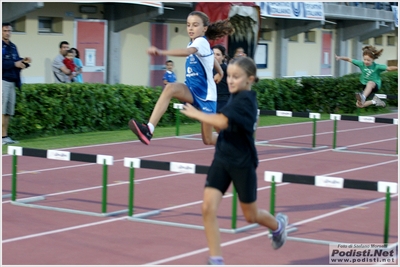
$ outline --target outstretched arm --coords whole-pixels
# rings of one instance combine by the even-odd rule
[[[396,66],[388,66],[386,70],[389,71],[393,71],[398,70],[398,67]]]
[[[152,46],[149,49],[148,47],[147,53],[150,55],[155,55],[174,56],[185,57],[195,53],[197,52],[197,49],[193,47],[179,49],[165,50],[161,50],[156,47]]]
[[[341,60],[346,61],[351,63],[352,61],[352,59],[348,57],[340,56],[335,55],[335,59],[337,60]]]
[[[212,114],[208,114],[201,111],[195,108],[191,105],[191,104],[187,103],[183,106],[183,108],[180,112],[189,117],[195,119],[213,126],[214,127],[219,129],[220,130],[226,129],[228,126],[228,118],[224,115],[222,113]]]

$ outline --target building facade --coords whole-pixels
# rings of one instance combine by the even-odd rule
[[[59,52],[59,42],[68,41],[71,46],[79,49],[84,66],[83,70],[85,82],[96,82],[113,84],[118,83],[148,86],[163,85],[159,75],[164,71],[164,62],[168,59],[173,60],[178,81],[183,82],[185,75],[185,58],[175,57],[149,57],[146,52],[148,46],[155,45],[164,49],[185,48],[189,40],[186,31],[186,16],[195,9],[196,3],[186,2],[177,3],[163,2],[121,2],[117,3],[107,2],[32,2],[28,3],[2,2],[3,22],[12,22],[13,32],[11,39],[17,46],[21,56],[30,56],[32,60],[31,67],[23,72],[23,83],[53,83],[54,79],[51,66],[54,58]],[[261,12],[260,37],[255,55],[256,62],[260,63],[258,71],[259,78],[275,78],[279,77],[328,75],[336,77],[357,71],[351,64],[335,61],[335,54],[362,59],[361,48],[368,44],[384,50],[383,55],[375,62],[387,65],[390,60],[398,60],[398,37],[396,12],[384,1],[381,6],[353,5],[330,2],[322,3],[324,16],[323,20],[303,20],[263,15],[268,2],[258,3]]]

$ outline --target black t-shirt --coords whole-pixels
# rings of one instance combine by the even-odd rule
[[[255,92],[246,90],[231,95],[226,106],[221,109],[220,113],[224,114],[228,119],[228,127],[220,132],[218,138],[214,158],[219,161],[239,167],[258,166],[258,157],[254,142],[254,136],[257,120],[257,110],[258,106]]]
[[[217,85],[217,101],[228,101],[230,94],[227,83],[227,66],[226,64],[222,64],[220,65],[224,73],[224,75],[220,82]],[[216,74],[215,68],[213,71],[214,75]]]

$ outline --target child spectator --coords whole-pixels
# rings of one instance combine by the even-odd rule
[[[75,54],[73,50],[71,49],[69,50],[68,50],[66,55],[63,61],[64,65],[71,71],[71,75],[70,73],[69,77],[72,83],[74,80],[75,75],[76,77],[76,66],[74,63],[74,54]]]
[[[172,60],[167,60],[166,63],[166,71],[163,77],[163,81],[164,85],[167,85],[169,83],[173,83],[177,81],[176,76],[174,72],[173,71],[174,64]]]

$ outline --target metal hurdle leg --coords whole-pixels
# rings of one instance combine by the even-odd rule
[[[264,180],[271,183],[271,188],[273,188],[275,183],[275,175],[279,176],[278,181],[281,182],[288,182],[302,184],[315,184],[318,182],[319,186],[337,188],[332,185],[335,180],[339,180],[344,178],[333,177],[317,176],[303,176],[299,179],[298,175],[289,174],[285,174],[278,172],[272,172],[266,171],[264,175]],[[380,182],[376,182],[376,190],[379,192],[386,192],[385,203],[384,232],[383,237],[385,246],[388,247],[390,216],[390,209],[391,193],[397,193],[398,184],[397,183],[378,181]],[[335,241],[331,241],[312,239],[292,237],[288,237],[288,240],[318,244],[328,245],[335,244],[346,244],[344,243]],[[275,190],[271,190],[271,211],[274,211],[275,197]],[[363,189],[362,187],[359,188],[351,186],[342,186],[341,188],[359,189]],[[330,183],[322,184],[321,181],[325,179],[330,179]],[[371,181],[359,181],[362,182],[366,182],[370,186]],[[292,179],[296,176],[296,180]],[[314,183],[310,183],[311,180]],[[372,190],[370,189],[364,189],[366,190]]]
[[[148,219],[148,217],[161,214],[162,210],[156,210],[139,214],[134,216],[134,168],[140,166],[140,159],[135,159],[125,158],[124,162],[124,166],[130,168],[129,178],[130,184],[129,188],[128,213],[128,220],[145,223],[155,224],[159,225],[172,226],[200,230],[204,230],[204,226],[191,224],[162,221],[153,219]],[[232,212],[231,223],[232,229],[219,228],[220,232],[227,233],[234,233],[232,234],[243,232],[254,228],[260,226],[256,224],[247,225],[236,229],[237,213],[236,214],[237,206],[237,195],[236,190],[233,185],[232,204]]]
[[[103,160],[103,188],[102,209],[102,213],[91,212],[72,209],[47,206],[41,205],[29,204],[33,202],[40,201],[47,199],[43,196],[30,197],[23,199],[17,199],[17,155],[24,155],[24,148],[20,147],[8,146],[8,154],[13,154],[12,167],[12,185],[11,204],[19,206],[49,210],[86,215],[104,217],[109,216],[113,216],[124,213],[128,211],[128,209],[106,213],[107,201],[107,159],[111,166],[113,160],[111,156],[99,155],[91,155],[76,153],[71,153],[76,158],[73,160],[78,161],[96,163],[100,164],[101,160]],[[42,153],[47,151],[36,149],[25,148],[25,149],[30,151],[31,154],[28,153],[29,156],[35,156],[31,152]],[[46,156],[50,159],[58,159],[60,158]],[[81,157],[89,157],[89,159],[84,159]],[[60,152],[58,151],[51,151],[54,152]]]

